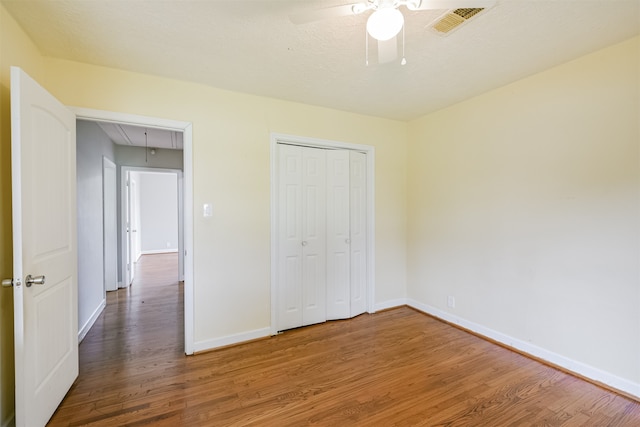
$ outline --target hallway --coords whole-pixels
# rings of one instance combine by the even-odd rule
[[[152,387],[156,387],[149,374],[151,370],[168,370],[174,365],[181,365],[184,360],[183,287],[178,281],[178,254],[143,255],[136,265],[136,275],[131,287],[108,293],[106,307],[79,347],[80,359],[80,374],[48,425],[74,425],[90,423],[109,418],[104,424],[114,425],[113,417],[123,410],[128,400],[136,400],[150,392]],[[139,405],[145,407],[149,403]]]

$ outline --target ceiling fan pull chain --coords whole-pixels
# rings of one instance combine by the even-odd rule
[[[365,26],[365,65],[367,66],[369,65],[368,54],[369,53],[368,33]]]
[[[407,62],[405,56],[405,25],[403,25],[402,30],[402,56],[401,65],[406,65]]]

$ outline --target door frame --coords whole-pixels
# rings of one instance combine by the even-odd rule
[[[278,238],[279,234],[278,223],[278,187],[279,179],[278,156],[278,144],[282,143],[314,148],[331,149],[342,149],[358,151],[364,153],[367,159],[367,201],[366,205],[367,223],[366,227],[367,233],[367,245],[366,252],[367,267],[366,271],[367,281],[367,313],[375,313],[375,180],[375,147],[368,145],[350,143],[291,135],[272,132],[270,136],[270,214],[271,236],[271,317],[271,335],[276,335],[279,331],[276,323],[277,315],[277,286],[279,274],[278,267]]]
[[[177,206],[178,228],[178,245],[179,261],[178,266],[179,274],[178,281],[184,281],[184,256],[179,254],[184,254],[184,205],[183,192],[181,186],[183,179],[183,171],[179,169],[160,168],[137,166],[121,166],[121,184],[120,188],[121,194],[121,208],[120,215],[122,226],[120,231],[121,235],[121,250],[122,256],[121,263],[119,267],[123,278],[126,278],[128,258],[135,258],[131,256],[125,258],[125,254],[132,250],[129,238],[133,235],[127,233],[125,221],[128,215],[127,208],[131,210],[131,206],[127,199],[128,194],[127,187],[127,182],[132,172],[143,173],[154,173],[175,175],[176,177],[178,202]],[[129,287],[130,283],[123,281],[121,288]],[[129,182],[129,190],[133,187],[132,182]],[[137,227],[142,225],[136,222]],[[133,265],[131,265],[131,271],[133,271]]]
[[[184,351],[188,356],[194,353],[194,289],[193,279],[194,275],[193,254],[193,143],[192,123],[188,122],[123,113],[69,106],[69,109],[76,114],[76,119],[124,124],[181,132],[183,133],[183,205],[184,227],[184,337]]]

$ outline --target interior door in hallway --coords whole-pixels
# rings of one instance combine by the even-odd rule
[[[104,287],[106,291],[114,291],[118,289],[118,284],[117,271],[118,267],[117,252],[117,234],[118,230],[117,225],[117,169],[115,163],[103,156],[103,252],[104,274]]]

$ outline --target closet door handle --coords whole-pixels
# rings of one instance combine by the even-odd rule
[[[302,241],[301,244],[303,246],[305,246],[309,243],[306,241]]]
[[[346,240],[345,238],[345,243],[348,244],[352,243],[351,242],[351,239],[347,238]]]

